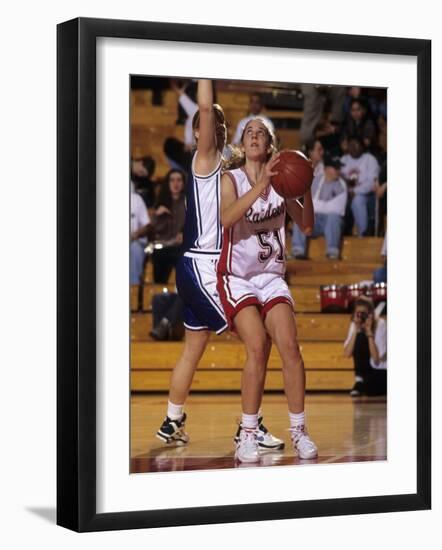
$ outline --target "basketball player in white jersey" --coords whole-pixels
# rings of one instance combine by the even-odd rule
[[[221,250],[223,234],[220,219],[221,180],[222,152],[226,142],[227,133],[223,110],[219,105],[213,104],[213,95],[212,82],[208,80],[198,80],[198,110],[193,117],[193,126],[197,147],[192,163],[192,179],[187,187],[186,206],[186,218],[184,230],[184,255],[180,260],[176,269],[176,280],[178,292],[184,303],[185,344],[182,354],[172,373],[166,418],[157,433],[157,437],[168,444],[185,445],[189,440],[185,427],[184,404],[189,392],[195,370],[205,350],[211,331],[220,334],[229,327],[216,289],[217,282],[216,267]],[[260,417],[258,439],[260,447],[280,450],[284,445],[283,441],[272,436],[262,424]],[[266,362],[270,349],[269,341],[266,348]]]
[[[242,377],[242,430],[237,446],[235,456],[240,462],[255,462],[259,461],[257,434],[259,406],[263,390],[266,370],[266,347],[267,333],[271,337],[281,356],[285,393],[288,401],[291,437],[295,451],[301,459],[312,459],[317,457],[317,448],[306,432],[304,406],[305,384],[304,365],[297,341],[297,333],[291,295],[284,278],[285,268],[285,236],[284,225],[286,210],[305,233],[310,233],[314,223],[313,205],[310,190],[304,196],[304,207],[299,202],[283,199],[270,184],[270,178],[277,173],[278,156],[275,152],[273,132],[261,118],[255,118],[248,122],[244,130],[239,157],[232,160],[230,164],[237,167],[224,173],[222,177],[221,204],[221,221],[224,228],[224,236],[222,252],[218,267],[218,290],[229,324],[239,335],[246,347],[247,358]]]

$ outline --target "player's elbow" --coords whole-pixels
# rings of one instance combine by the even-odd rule
[[[305,236],[310,237],[312,235],[313,231],[311,227],[310,226],[306,226],[303,228],[303,232]]]

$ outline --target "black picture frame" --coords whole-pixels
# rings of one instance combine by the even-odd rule
[[[57,524],[78,532],[281,519],[430,509],[431,505],[431,186],[431,40],[329,34],[321,33],[132,21],[79,18],[57,25],[57,57],[57,178],[58,182],[57,301],[58,328],[57,343]],[[414,56],[417,60],[417,226],[417,490],[415,494],[235,505],[109,513],[96,513],[96,256],[96,41],[97,37],[107,37],[253,46]]]

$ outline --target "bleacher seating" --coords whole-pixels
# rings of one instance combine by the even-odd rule
[[[377,238],[344,237],[340,262],[325,259],[325,244],[322,238],[311,241],[308,261],[289,260],[287,264],[287,278],[295,303],[299,339],[305,361],[307,390],[349,390],[354,380],[352,360],[343,357],[343,344],[349,324],[349,314],[320,314],[320,285],[337,284],[350,284],[372,279],[373,270],[382,264],[380,253],[382,240]],[[151,263],[147,262],[143,286],[132,286],[130,295],[131,319],[131,371],[133,391],[167,391],[172,370],[183,346],[182,342],[153,342],[149,336],[152,325],[152,297],[159,292],[175,290],[175,273],[167,285],[153,284]],[[156,162],[155,178],[163,177],[169,168],[163,149],[165,139],[172,136],[183,140],[184,126],[176,125],[177,113],[177,97],[174,91],[164,91],[162,105],[152,105],[152,92],[148,90],[133,90],[131,94],[131,151],[133,156],[152,155]],[[213,336],[196,373],[192,387],[194,391],[238,391],[245,355],[242,343],[230,332],[219,337]],[[227,84],[218,91],[218,101],[224,108],[228,125],[228,133],[231,138],[240,119],[245,116],[249,101],[248,88],[233,91]],[[269,110],[265,113],[274,120],[282,148],[299,148],[299,125],[302,113],[295,110]],[[272,349],[265,389],[279,390],[283,388],[279,357],[276,349]]]

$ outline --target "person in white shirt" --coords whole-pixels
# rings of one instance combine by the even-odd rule
[[[381,317],[377,317],[371,299],[363,296],[355,301],[347,338],[344,344],[344,354],[348,357],[354,357],[355,383],[350,393],[351,397],[357,397],[363,394],[370,395],[385,395],[387,391],[387,322]]]
[[[189,96],[186,92],[187,83],[181,84],[173,78],[170,82],[171,88],[175,91],[178,96],[179,105],[182,107],[186,114],[186,118],[184,128],[184,142],[173,136],[168,137],[165,141],[163,146],[170,168],[183,171],[189,177],[191,170],[192,152],[195,146],[192,124],[193,117],[198,110],[198,105]]]
[[[145,255],[144,250],[147,243],[147,237],[150,227],[150,220],[148,212],[142,197],[135,191],[135,185],[131,181],[130,208],[131,212],[130,257],[130,284],[135,285],[140,283],[143,272]]]
[[[237,126],[232,142],[233,145],[240,145],[244,129],[249,121],[258,116],[263,119],[270,128],[273,133],[274,131],[274,126],[271,120],[267,117],[262,114],[263,109],[263,105],[261,97],[258,93],[254,93],[250,95],[248,115],[244,118],[240,120]]]
[[[349,153],[344,155],[341,159],[343,166],[341,173],[347,183],[349,190],[349,197],[351,201],[351,209],[359,236],[363,236],[367,233],[369,218],[369,210],[374,218],[375,200],[375,184],[379,175],[379,165],[375,157],[368,152],[364,152],[362,140],[358,136],[349,137],[348,146]]]
[[[185,92],[186,88],[186,84],[179,86],[176,80],[171,80],[171,88],[178,94],[178,102],[186,114],[186,118],[184,130],[184,147],[187,152],[191,152],[195,145],[194,132],[193,134],[192,121],[193,117],[198,110],[198,104],[189,97]]]
[[[339,173],[342,165],[338,157],[325,156],[324,165],[324,174],[314,177],[311,190],[315,215],[315,221],[312,236],[314,238],[324,234],[326,242],[327,257],[331,259],[339,259],[343,222],[345,213],[347,198],[347,188],[345,183]],[[295,258],[300,259],[306,259],[306,246],[307,236],[294,224],[292,239],[292,251]]]

